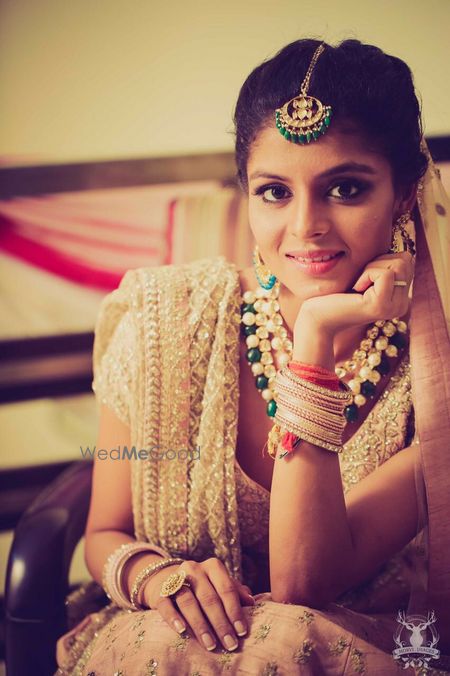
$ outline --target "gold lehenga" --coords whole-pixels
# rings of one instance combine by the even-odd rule
[[[320,611],[297,605],[273,603],[268,590],[268,528],[269,492],[246,476],[235,458],[238,401],[240,290],[237,267],[220,256],[179,266],[128,270],[119,287],[104,299],[97,322],[94,350],[94,389],[98,401],[109,405],[121,420],[130,426],[132,444],[138,449],[200,449],[199,460],[132,461],[132,490],[136,538],[161,544],[174,556],[202,560],[214,555],[224,562],[229,572],[249,585],[257,596],[257,606],[244,608],[252,629],[235,652],[218,648],[209,654],[191,638],[179,638],[154,610],[130,614],[111,604],[88,617],[58,642],[59,674],[216,674],[228,669],[245,673],[342,673],[398,673],[392,655],[396,610],[407,608],[410,577],[415,574],[414,541],[383,567],[375,579],[338,599],[329,609]],[[413,416],[409,355],[407,350],[381,397],[355,435],[347,443],[341,458],[341,472],[345,491],[411,441]]]

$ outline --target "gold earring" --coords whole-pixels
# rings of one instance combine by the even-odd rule
[[[405,212],[405,213],[399,216],[393,225],[391,245],[389,252],[392,253],[407,251],[414,257],[416,254],[414,241],[411,238],[405,228],[406,223],[410,222],[411,216],[410,210]],[[399,241],[398,234],[400,234],[401,245]]]
[[[267,267],[263,262],[260,256],[259,248],[257,243],[254,248],[253,255],[253,263],[256,277],[261,287],[267,290],[272,289],[275,284],[277,280],[276,276],[271,273]]]

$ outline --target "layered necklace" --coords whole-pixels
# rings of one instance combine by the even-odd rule
[[[255,384],[266,404],[266,412],[270,419],[274,417],[277,406],[277,393],[274,385],[276,372],[273,351],[281,368],[292,360],[293,346],[282,318],[278,300],[281,282],[277,281],[270,291],[259,287],[254,291],[247,291],[243,293],[241,308],[241,329],[246,340],[247,349],[246,356],[255,379]],[[377,382],[390,371],[389,358],[395,358],[407,344],[406,334],[408,329],[407,323],[397,318],[390,320],[379,320],[367,329],[366,335],[350,359],[335,367],[335,373],[341,380],[348,374],[353,374],[348,384],[352,393],[352,402],[346,407],[344,414],[348,422],[355,422],[359,416],[359,409],[371,398],[375,395]]]

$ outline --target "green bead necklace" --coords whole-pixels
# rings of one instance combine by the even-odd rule
[[[242,297],[241,312],[241,330],[246,340],[247,350],[246,357],[255,378],[255,384],[267,404],[266,413],[272,419],[275,415],[277,406],[276,401],[275,378],[276,370],[272,353],[272,348],[277,354],[277,360],[281,367],[285,366],[292,358],[293,345],[283,321],[278,300],[281,282],[277,281],[270,291],[259,287],[254,291],[245,291]],[[378,320],[366,332],[366,337],[362,340],[350,359],[335,367],[335,373],[341,380],[349,373],[354,374],[348,384],[352,392],[352,401],[343,412],[348,422],[355,422],[359,416],[358,409],[364,405],[368,398],[375,397],[376,385],[390,370],[389,358],[395,358],[407,343],[406,335],[408,328],[407,323],[397,318],[390,320]]]

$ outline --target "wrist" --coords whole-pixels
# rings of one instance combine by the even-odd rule
[[[292,360],[323,367],[331,371],[335,370],[334,345],[334,336],[323,328],[316,325],[314,321],[310,320],[300,322],[299,328],[294,331],[293,352]]]

